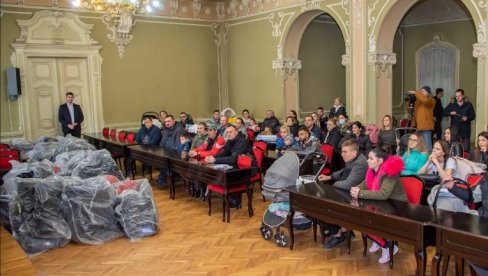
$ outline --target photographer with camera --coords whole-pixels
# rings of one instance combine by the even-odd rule
[[[418,128],[416,129],[422,136],[428,151],[430,154],[432,151],[432,133],[434,129],[434,117],[433,112],[435,104],[435,100],[431,95],[431,88],[428,86],[423,86],[420,91],[409,91],[407,96],[410,108],[411,115],[413,119],[410,126]],[[412,98],[415,97],[415,100]]]

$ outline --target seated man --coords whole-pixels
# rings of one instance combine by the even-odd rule
[[[197,132],[193,139],[191,147],[191,149],[194,149],[201,146],[204,143],[208,136],[208,132],[207,134],[208,129],[207,125],[205,122],[201,122],[197,124]]]
[[[348,190],[352,187],[356,186],[365,179],[368,166],[366,157],[359,153],[359,144],[354,140],[349,140],[344,142],[341,151],[342,157],[346,165],[345,168],[335,172],[331,175],[321,175],[317,178],[321,181],[333,181],[333,186],[340,189]],[[346,237],[341,233],[346,231],[347,229],[342,228],[338,225],[329,224],[321,221],[318,222],[322,226],[325,236],[335,234],[324,246],[327,248],[332,248],[344,242]]]
[[[148,116],[144,116],[143,118],[143,122],[144,126],[141,127],[138,132],[135,141],[139,144],[143,144],[158,145],[160,141],[161,137],[161,133],[159,128],[155,125],[153,125],[152,117]]]
[[[267,110],[266,113],[266,117],[263,121],[259,126],[262,131],[266,130],[267,129],[274,134],[278,133],[279,131],[279,127],[281,126],[279,121],[275,116],[273,111],[269,110]]]
[[[226,143],[225,139],[223,137],[218,135],[217,129],[216,125],[212,124],[208,124],[207,129],[208,127],[208,136],[202,145],[193,149],[189,151],[189,156],[193,158],[203,159],[208,156],[214,156],[222,151]],[[195,185],[195,192],[194,197],[204,197],[206,192],[206,183],[197,182]]]
[[[191,119],[191,115],[185,112],[181,112],[180,115],[180,122],[184,128],[187,125],[193,125],[194,123],[192,117]]]
[[[312,116],[306,116],[304,119],[304,124],[313,135],[316,138],[321,142],[319,143],[323,143],[324,139],[324,136],[321,128],[315,124],[313,119]]]
[[[248,155],[252,157],[252,166],[257,167],[256,159],[254,156],[251,145],[248,142],[244,135],[238,132],[237,128],[233,125],[229,125],[225,131],[227,136],[227,142],[224,148],[220,153],[215,156],[209,156],[205,157],[205,162],[209,164],[227,164],[232,166],[236,166],[237,162],[238,156],[244,154]],[[237,199],[232,197],[230,204],[231,208],[237,207]],[[258,173],[252,171],[251,175]]]
[[[306,155],[313,152],[321,152],[321,145],[317,138],[310,134],[309,129],[305,126],[303,126],[299,128],[298,133],[298,142],[291,147],[290,146],[289,151],[294,151],[298,153],[299,154]]]
[[[228,117],[224,115],[223,114],[220,118],[218,130],[218,134],[223,137],[225,138],[226,137],[226,133],[225,132],[227,127],[230,125],[228,121]]]
[[[167,115],[164,120],[164,126],[162,132],[162,138],[161,136],[160,146],[166,151],[172,152],[176,152],[180,143],[180,136],[185,132],[184,128],[181,124],[177,123],[172,115]],[[159,188],[163,188],[166,187],[167,175],[168,171],[160,168],[160,174],[157,183]]]

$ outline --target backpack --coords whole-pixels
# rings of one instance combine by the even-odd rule
[[[368,135],[371,142],[374,147],[377,144],[379,132],[380,129],[374,124],[369,124],[365,126],[366,131],[367,135]]]
[[[486,172],[486,165],[482,163],[480,163],[474,162],[464,158],[454,156],[450,158],[452,158],[455,160],[457,167],[457,171],[460,179],[461,179],[465,180],[469,174],[478,174]]]

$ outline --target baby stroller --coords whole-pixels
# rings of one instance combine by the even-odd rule
[[[159,120],[159,114],[157,112],[151,111],[147,111],[149,112],[144,112],[142,116],[141,117],[141,126],[143,126],[143,121],[144,117],[150,117],[152,120],[153,124],[160,128],[162,127],[162,123],[164,123]]]
[[[315,182],[318,176],[326,164],[327,159],[326,155],[319,153],[312,153],[307,155],[302,158],[297,154],[290,152],[286,152],[281,158],[277,159],[267,171],[264,180],[262,191],[263,196],[268,199],[272,199],[272,202],[264,214],[260,230],[263,239],[269,240],[273,237],[277,246],[282,247],[287,247],[289,243],[289,237],[279,228],[282,226],[286,227],[285,223],[290,210],[289,203],[289,196],[286,188],[299,183],[306,183]],[[311,225],[312,221],[299,212],[295,212],[293,220],[293,227],[297,230],[303,230],[308,229]],[[313,166],[312,172],[316,171],[316,175],[306,175],[302,173],[308,173]],[[275,228],[274,234],[272,229]]]

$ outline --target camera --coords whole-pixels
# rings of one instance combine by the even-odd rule
[[[406,101],[409,105],[413,105],[414,104],[416,100],[416,96],[413,94],[407,94],[405,97],[405,103]]]

